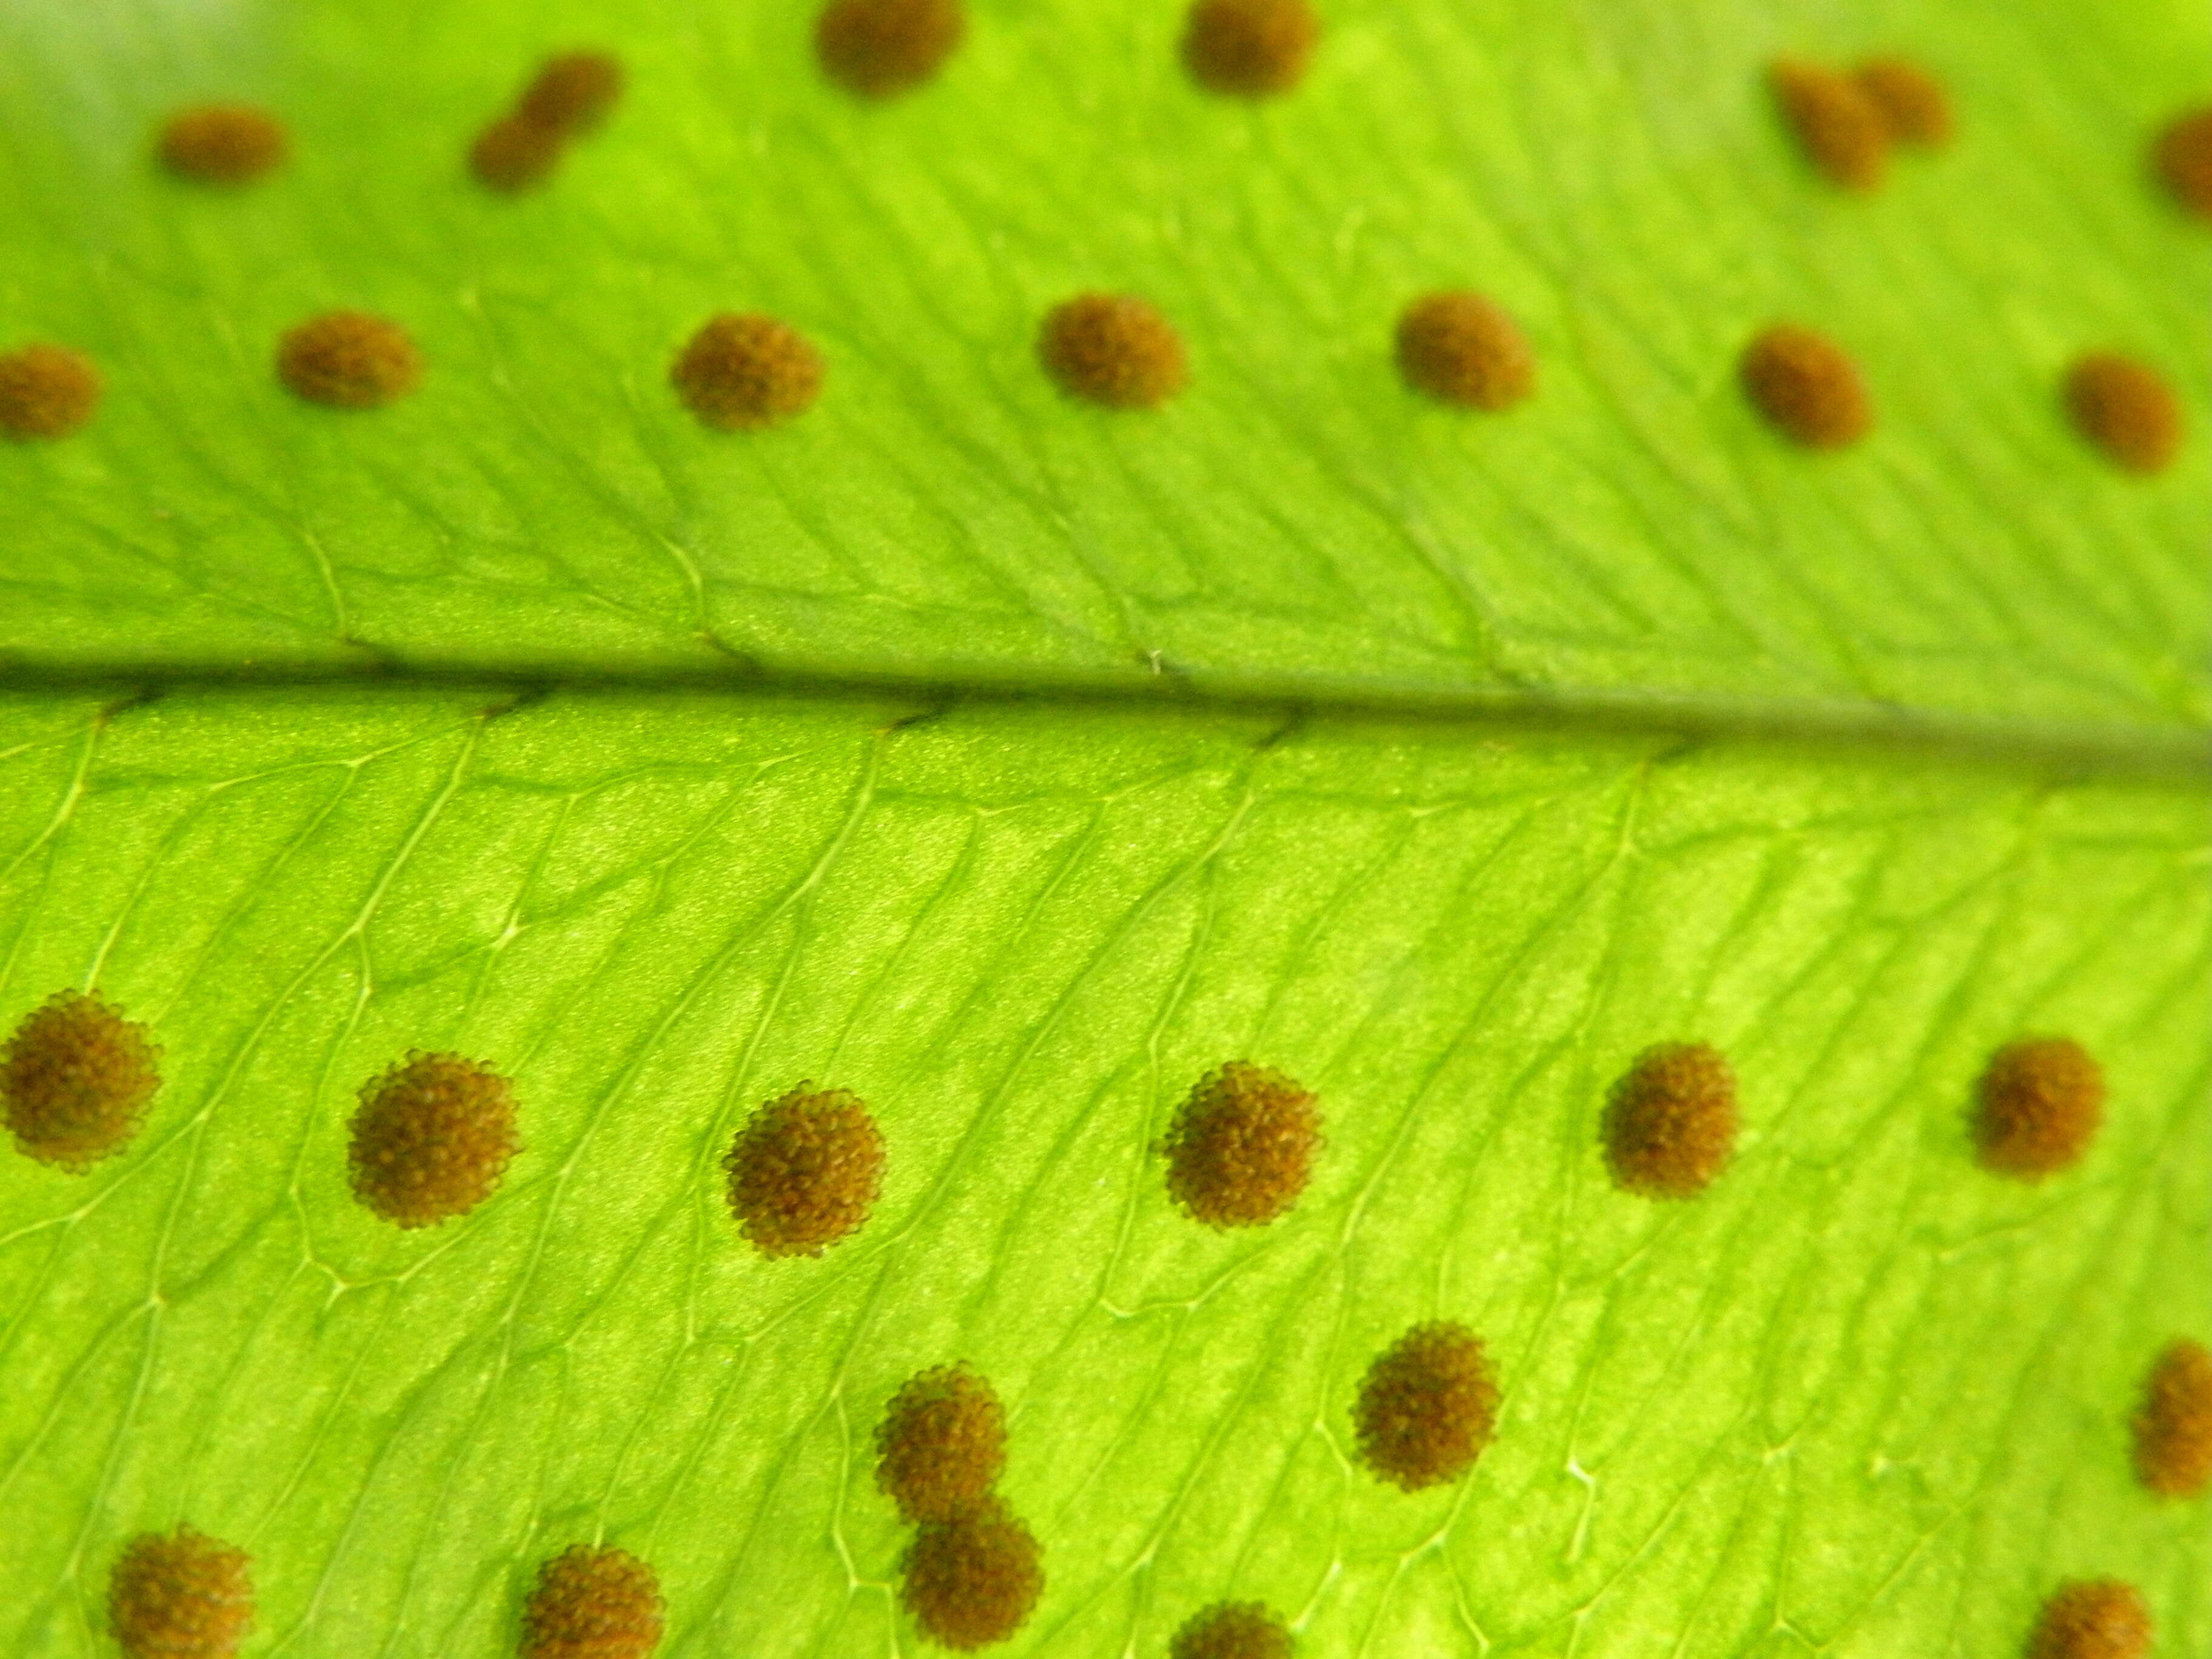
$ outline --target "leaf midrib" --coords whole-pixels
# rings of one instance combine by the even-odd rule
[[[1674,737],[1690,745],[1725,741],[1882,757],[1904,764],[1992,769],[2065,781],[2105,779],[2201,790],[2212,783],[2212,728],[1996,719],[1900,704],[1817,699],[1754,699],[1636,688],[1431,687],[1322,675],[1269,677],[1192,672],[1162,665],[1130,671],[945,669],[776,664],[732,653],[726,664],[550,665],[379,658],[352,663],[272,659],[240,663],[47,662],[0,657],[0,695],[112,695],[125,702],[196,692],[287,695],[321,691],[482,692],[517,705],[556,694],[914,702],[916,719],[975,703],[1278,715],[1285,732],[1311,719],[1461,727],[1498,734],[1583,735],[1594,740]]]

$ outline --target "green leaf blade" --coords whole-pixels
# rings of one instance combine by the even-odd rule
[[[2147,136],[2189,96],[2203,23],[2174,9],[1884,9],[1831,32],[1750,9],[1340,8],[1309,85],[1253,110],[1197,94],[1174,67],[1172,15],[984,14],[938,85],[884,107],[856,106],[813,74],[802,6],[706,21],[683,4],[356,18],[337,7],[250,8],[202,35],[149,0],[12,19],[6,172],[23,322],[90,350],[114,384],[97,428],[67,447],[6,453],[9,659],[18,678],[50,667],[442,663],[562,672],[724,665],[1077,679],[1172,666],[1227,680],[1352,688],[1595,690],[1891,704],[2061,721],[2201,727],[2212,628],[2197,555],[2212,525],[2197,467],[2148,484],[2112,476],[2065,429],[2053,388],[2074,352],[2110,344],[2156,362],[2203,418],[2204,241],[2142,177]],[[1953,85],[1961,137],[1864,202],[1826,191],[1791,153],[1758,82],[1771,55],[1917,51]],[[1192,393],[1153,417],[1112,420],[1061,401],[1030,361],[1036,319],[1056,299],[1099,285],[1146,292],[1184,329],[1198,369]],[[673,349],[711,311],[755,307],[782,314],[821,341],[832,365],[826,401],[790,429],[737,440],[697,430],[664,385]],[[541,193],[493,200],[463,177],[461,149],[554,36],[605,40],[632,65],[632,95]],[[1480,285],[1523,319],[1543,364],[1540,397],[1508,418],[1462,418],[1424,406],[1395,381],[1388,330],[1413,294]],[[1761,431],[1733,387],[1735,354],[1776,314],[1831,331],[1867,365],[1883,425],[1861,452],[1813,463]],[[401,318],[432,359],[424,392],[368,419],[291,404],[267,366],[280,330],[333,304]],[[149,171],[143,136],[166,108],[219,89],[263,97],[300,130],[292,172],[241,198],[209,199]],[[94,114],[56,128],[90,77],[103,85]]]
[[[13,1612],[18,1646],[89,1652],[115,1532],[185,1515],[255,1551],[268,1640],[290,1650],[501,1650],[536,1559],[602,1532],[656,1563],[672,1600],[671,1650],[904,1650],[890,1596],[902,1529],[871,1481],[867,1436],[890,1389],[920,1365],[966,1356],[1011,1405],[1010,1498],[1047,1545],[1048,1598],[1012,1651],[1151,1650],[1206,1600],[1257,1595],[1297,1617],[1312,1651],[1566,1651],[1571,1642],[1714,1652],[2004,1650],[2056,1577],[2112,1571],[2143,1584],[2179,1650],[2203,1635],[2201,1525],[2133,1486],[2124,1423],[2148,1355],[2200,1317],[2206,1192],[2204,807],[2193,792],[1765,752],[1348,726],[972,707],[906,725],[897,707],[558,698],[512,712],[392,698],[179,697],[48,731],[11,759],[7,1011],[97,973],[167,1046],[168,1083],[142,1144],[82,1180],[6,1163],[9,1552],[45,1589]],[[498,1196],[462,1223],[411,1235],[377,1223],[345,1191],[343,1126],[357,1084],[410,1046],[479,1053],[516,1076],[526,1148]],[[735,1238],[714,1164],[744,1111],[805,1075],[860,1091],[885,1124],[892,1178],[868,1229],[820,1261],[763,1261]],[[1212,1234],[1171,1210],[1146,1147],[1200,1070],[1249,1052],[1321,1091],[1330,1140],[1315,1186],[1291,1216],[1252,1236]],[[1498,1439],[1462,1486],[1407,1498],[1351,1464],[1347,1403],[1367,1358],[1409,1322],[1464,1317],[1489,1340],[1507,1391]],[[1660,1208],[1609,1188],[1594,1139],[1604,1085],[1645,1042],[1692,1035],[1721,1043],[1742,1076],[1747,1127],[1739,1163],[1702,1201]],[[2112,1121],[2081,1170],[2026,1189],[1973,1167],[1960,1114],[1988,1048],[2026,1029],[2071,1030],[2110,1068]]]

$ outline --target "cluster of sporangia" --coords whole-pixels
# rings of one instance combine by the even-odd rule
[[[901,1560],[901,1599],[926,1635],[961,1650],[1005,1640],[1024,1625],[1044,1587],[1038,1541],[995,1491],[1006,1461],[1004,1409],[987,1380],[958,1362],[921,1370],[895,1393],[876,1434],[878,1484],[916,1533]],[[437,1225],[489,1198],[520,1147],[509,1079],[462,1055],[416,1052],[364,1085],[350,1127],[349,1184],[365,1207],[402,1229]],[[802,1084],[753,1114],[725,1157],[728,1203],[741,1235],[766,1257],[815,1256],[860,1228],[880,1195],[886,1150],[872,1114],[854,1094]],[[7,1126],[22,1153],[77,1173],[129,1144],[160,1084],[147,1032],[97,996],[64,991],[22,1021],[0,1060]],[[1192,1219],[1216,1228],[1265,1225],[1293,1207],[1322,1144],[1316,1097],[1277,1071],[1232,1060],[1198,1082],[1159,1143],[1169,1198]],[[1371,1362],[1352,1411],[1358,1455],[1377,1478],[1410,1492],[1459,1480],[1492,1437],[1500,1395],[1481,1340],[1462,1323],[1418,1322]],[[1704,1043],[1668,1043],[1638,1054],[1609,1093],[1599,1140],[1616,1187],[1655,1200],[1694,1198],[1727,1169],[1738,1136],[1735,1080],[1723,1056]],[[1953,125],[1942,88],[1914,65],[1883,59],[1847,72],[1790,61],[1769,70],[1776,101],[1812,162],[1839,186],[1863,191],[1880,184],[1893,145],[1941,146]],[[131,1541],[111,1576],[110,1619],[131,1659],[222,1659],[251,1626],[254,1601],[246,1553],[185,1526]],[[2095,1060],[2068,1038],[2027,1038],[1998,1049],[1980,1078],[1970,1128],[1982,1164],[1999,1175],[2037,1182],[2076,1163],[2101,1122],[2105,1085]],[[577,1544],[544,1563],[521,1611],[520,1647],[526,1659],[643,1659],[660,1641],[665,1608],[653,1570],[622,1549]],[[682,401],[710,426],[758,428],[804,412],[821,392],[823,358],[796,329],[763,315],[718,315],[678,353],[671,379]],[[1066,392],[1113,408],[1154,407],[1184,388],[1188,374],[1181,337],[1142,299],[1089,294],[1051,311],[1036,343],[1041,364]],[[1534,391],[1534,354],[1511,317],[1481,295],[1443,291],[1413,301],[1397,325],[1396,361],[1408,384],[1448,404],[1502,411]],[[468,149],[469,167],[488,189],[515,193],[544,183],[572,142],[601,124],[623,89],[618,64],[588,52],[553,58]],[[1872,428],[1871,403],[1854,361],[1820,333],[1779,323],[1753,338],[1739,364],[1746,394],[1779,432],[1814,448],[1849,446]],[[960,0],[832,0],[817,25],[821,67],[857,95],[885,98],[931,80],[964,37]],[[1203,88],[1243,98],[1281,94],[1301,80],[1320,32],[1306,0],[1195,0],[1182,42],[1184,66]],[[402,328],[365,313],[334,312],[302,323],[279,343],[277,375],[299,397],[334,408],[371,409],[415,388],[423,361]],[[2150,1365],[2132,1425],[2136,1472],[2152,1492],[2188,1498],[2212,1486],[2212,1351],[2179,1338]],[[2078,429],[2122,467],[2156,471],[2172,459],[2182,428],[2174,397],[2154,370],[2100,351],[2075,362],[2063,392]],[[2152,1620],[2132,1585],[2095,1579],[2065,1583],[2045,1603],[2024,1648],[2027,1659],[2136,1659],[2148,1650]],[[179,114],[162,131],[159,155],[176,173],[212,185],[249,184],[284,160],[285,130],[259,110],[218,106]],[[0,359],[0,430],[15,438],[59,438],[88,421],[100,393],[98,373],[78,353],[42,343]],[[1191,1617],[1170,1641],[1171,1659],[1285,1659],[1293,1643],[1287,1622],[1261,1603],[1220,1602]],[[2175,121],[2153,147],[2155,168],[2186,209],[2212,218],[2212,110]]]
[[[963,1650],[1006,1639],[1024,1624],[1044,1588],[1039,1542],[996,1491],[1006,1463],[1006,1413],[989,1382],[962,1361],[921,1370],[894,1394],[875,1436],[878,1483],[915,1533],[900,1563],[902,1601],[925,1635]],[[373,1214],[404,1230],[464,1217],[492,1195],[520,1146],[510,1080],[459,1054],[415,1052],[363,1084],[349,1128],[351,1192]],[[735,1133],[724,1162],[726,1200],[740,1236],[765,1258],[816,1257],[862,1228],[882,1193],[886,1142],[868,1106],[851,1092],[802,1084],[759,1107]],[[0,1105],[19,1151],[58,1170],[80,1174],[131,1144],[160,1085],[159,1054],[145,1029],[97,994],[65,990],[30,1012],[0,1052]],[[1289,1212],[1307,1188],[1323,1142],[1316,1096],[1278,1070],[1234,1060],[1199,1079],[1152,1150],[1164,1160],[1165,1196],[1186,1217],[1216,1230],[1266,1225]],[[1376,1479],[1410,1492],[1459,1480],[1492,1438],[1501,1395],[1482,1340],[1463,1323],[1417,1322],[1371,1361],[1351,1410],[1358,1455]],[[1705,1042],[1668,1042],[1635,1055],[1605,1100],[1595,1140],[1616,1188],[1655,1201],[1694,1200],[1728,1170],[1739,1138],[1737,1084],[1725,1056]],[[1973,1087],[1968,1132],[1981,1166],[2003,1177],[2038,1182],[2075,1166],[2102,1125],[2106,1087],[2100,1065],[2072,1039],[2034,1036],[1998,1048]],[[242,1552],[185,1527],[133,1540],[113,1568],[110,1605],[114,1629],[131,1659],[218,1659],[231,1653],[252,1616],[249,1564]],[[660,1640],[664,1607],[653,1569],[621,1549],[578,1544],[545,1563],[521,1613],[524,1659],[643,1659]],[[2148,1367],[2131,1425],[2135,1470],[2150,1492],[2185,1499],[2212,1487],[2212,1350],[2186,1337],[2171,1341]],[[2148,1650],[2150,1617],[2131,1585],[2097,1579],[2066,1583],[2048,1601],[2026,1648],[2027,1659],[2136,1659]],[[1222,1602],[1192,1616],[1170,1643],[1170,1659],[1286,1659],[1292,1637],[1282,1616],[1258,1603]]]
[[[1791,59],[1769,65],[1775,103],[1812,164],[1840,188],[1865,193],[1882,183],[1894,147],[1939,148],[1951,140],[1954,121],[1946,88],[1920,66],[1884,58],[1844,70]],[[765,427],[805,413],[821,395],[826,363],[814,343],[786,321],[758,313],[724,313],[710,318],[676,354],[670,377],[677,395],[702,423],[730,430]],[[1183,340],[1170,320],[1140,296],[1086,292],[1046,314],[1035,344],[1042,367],[1066,393],[1113,409],[1153,408],[1182,391],[1190,379]],[[1515,319],[1488,296],[1449,289],[1413,299],[1397,319],[1395,356],[1407,385],[1449,404],[1498,412],[1522,403],[1535,391],[1535,355]],[[1855,358],[1827,335],[1794,322],[1775,322],[1753,337],[1738,359],[1738,380],[1751,404],[1784,437],[1816,450],[1849,447],[1874,428],[1874,404]],[[486,189],[509,195],[544,185],[573,140],[599,126],[623,92],[622,67],[604,52],[576,52],[549,59],[508,111],[485,125],[467,149],[468,167]],[[966,36],[963,0],[831,0],[817,20],[815,47],[823,73],[856,96],[878,100],[915,89],[937,76]],[[1309,0],[1193,0],[1180,46],[1184,68],[1200,88],[1248,100],[1283,95],[1304,79],[1321,31]],[[282,337],[275,358],[278,379],[300,398],[337,409],[373,409],[416,389],[423,356],[398,323],[362,312],[341,309],[307,319]],[[2078,355],[2062,377],[2060,399],[2078,431],[2119,468],[2149,474],[2170,465],[2183,439],[2181,407],[2156,368],[2101,348]],[[159,157],[184,178],[226,187],[247,184],[276,168],[287,153],[285,129],[265,112],[220,105],[175,115],[160,135]],[[40,343],[0,358],[0,432],[18,439],[59,438],[89,421],[100,396],[100,374],[81,353]],[[2212,107],[2177,118],[2152,143],[2152,167],[2185,210],[2212,219]]]

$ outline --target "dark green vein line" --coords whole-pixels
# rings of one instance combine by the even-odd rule
[[[1633,690],[1475,687],[1442,689],[1341,678],[1224,676],[1168,670],[1012,672],[969,665],[884,670],[862,665],[775,663],[741,657],[695,665],[644,662],[595,666],[385,658],[343,663],[263,659],[244,664],[48,662],[0,656],[0,694],[21,696],[106,694],[137,700],[196,693],[362,690],[476,693],[532,701],[548,696],[680,695],[688,696],[912,702],[925,716],[966,706],[1097,707],[1273,716],[1286,726],[1310,720],[1462,726],[1475,732],[1759,744],[2038,774],[2057,781],[2112,778],[2196,788],[2212,784],[2212,732],[2201,728],[2004,720],[1876,702],[1755,700]]]

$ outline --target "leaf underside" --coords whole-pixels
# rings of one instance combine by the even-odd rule
[[[116,1532],[185,1516],[255,1552],[266,1624],[289,1651],[497,1652],[537,1559],[601,1534],[653,1560],[671,1592],[672,1652],[894,1650],[890,1583],[902,1532],[872,1483],[867,1435],[891,1389],[924,1364],[970,1359],[1011,1403],[1010,1499],[1044,1540],[1051,1591],[1018,1651],[1151,1651],[1197,1605],[1231,1593],[1294,1614],[1315,1652],[2002,1653],[2055,1576],[2111,1571],[2143,1585],[2184,1652],[2210,1632],[2201,1510],[2158,1506],[2132,1486],[2124,1419],[2155,1346],[2201,1323],[2208,1202],[2204,810],[2192,795],[1755,753],[1243,721],[969,709],[901,726],[902,708],[562,699],[496,716],[440,700],[241,702],[210,695],[123,713],[33,705],[7,769],[6,997],[88,976],[155,1026],[168,1082],[143,1144],[81,1179],[6,1162],[4,1498],[23,1650],[83,1650]],[[514,1075],[526,1147],[497,1198],[461,1223],[400,1234],[347,1192],[343,1128],[359,1085],[414,1045],[477,1054]],[[891,1149],[886,1196],[866,1231],[817,1261],[757,1258],[734,1235],[715,1163],[744,1111],[809,1076],[869,1100]],[[1328,1141],[1315,1183],[1290,1217],[1250,1234],[1202,1230],[1172,1209],[1148,1146],[1201,1072],[1249,1054],[1320,1093]],[[1463,1485],[1408,1498],[1350,1465],[1347,1401],[1366,1359],[1410,1322],[1462,1318],[1491,1343],[1506,1395],[1498,1439]],[[1696,1203],[1658,1206],[1612,1190],[1595,1145],[1603,1087],[1641,1047],[1679,1036],[1716,1042],[1740,1072],[1747,1129],[1735,1167]],[[2109,1068],[2112,1121],[2081,1170],[2029,1188],[1973,1167],[1961,1114],[1988,1050],[2039,1029],[2075,1034]]]
[[[2212,614],[2201,571],[2212,505],[2192,466],[2152,483],[2114,476],[2064,426],[2055,388],[2075,353],[2109,346],[2152,362],[2201,412],[2212,380],[2207,240],[2145,179],[2145,143],[2201,87],[2212,24],[2183,0],[1866,4],[1846,19],[1751,1],[1340,1],[1307,83],[1256,107],[1197,94],[1175,62],[1179,5],[977,4],[968,45],[934,86],[882,107],[838,94],[811,63],[809,1],[491,0],[475,5],[37,0],[0,20],[0,200],[9,208],[8,322],[89,352],[112,380],[99,422],[72,445],[0,457],[0,659],[36,666],[508,663],[552,668],[922,668],[1044,678],[1181,672],[1358,690],[1637,688],[1739,699],[1865,699],[2003,717],[2172,726],[2206,720]],[[1849,58],[1906,50],[1937,68],[1961,110],[1959,140],[1862,200],[1820,184],[1773,118],[1759,68],[1778,53]],[[1036,370],[1030,347],[1046,307],[1099,287],[1146,295],[1190,342],[1192,392],[1135,421],[1068,408]],[[699,428],[665,384],[675,349],[710,313],[771,312],[822,344],[830,389],[810,418],[739,441]],[[1388,333],[1413,295],[1463,284],[1492,293],[1535,344],[1540,393],[1509,418],[1471,419],[1425,404],[1396,383]],[[551,45],[614,48],[632,77],[624,105],[541,191],[501,201],[469,182],[460,154]],[[1814,465],[1759,428],[1735,389],[1737,352],[1776,316],[1832,334],[1865,365],[1881,425],[1861,450]],[[422,392],[373,418],[338,419],[284,398],[269,367],[281,331],[333,306],[384,313],[410,330],[431,366]],[[295,127],[297,160],[278,180],[236,196],[188,189],[145,164],[146,134],[167,109],[213,96],[264,101]]]
[[[2201,749],[2212,690],[2203,468],[2124,479],[2066,429],[2051,389],[2077,349],[2126,349],[2207,412],[2206,240],[2143,180],[2145,137],[2201,88],[2212,22],[2178,2],[1861,6],[1342,0],[1298,92],[1257,107],[1200,96],[1175,64],[1179,8],[972,0],[968,46],[924,92],[863,107],[819,81],[805,3],[44,0],[0,15],[0,343],[46,337],[98,360],[109,395],[85,434],[0,456],[0,1030],[63,986],[98,986],[162,1045],[164,1086],[137,1142],[83,1176],[0,1158],[0,1650],[104,1654],[106,1569],[130,1535],[185,1520],[253,1554],[258,1655],[499,1655],[538,1562],[577,1540],[622,1545],[659,1571],[672,1655],[914,1653],[895,1567],[908,1534],[872,1478],[873,1424],[906,1376],[964,1358],[1008,1404],[1007,1498],[1043,1542],[1047,1593],[1010,1655],[1157,1655],[1190,1613],[1226,1597],[1276,1607],[1310,1655],[2008,1656],[2059,1580],[2112,1576],[2143,1589],[2169,1655],[2212,1650],[2212,1547],[2203,1505],[2154,1501],[2130,1471],[2127,1423],[2145,1367],[2171,1337],[2212,1335],[2212,830]],[[350,1197],[344,1138],[359,1087],[412,1048],[460,1051],[513,1076],[524,1146],[496,1196],[463,1220],[403,1233]],[[736,1236],[718,1163],[744,1114],[806,1079],[866,1099],[887,1139],[886,1190],[867,1226],[819,1259],[763,1260]],[[1233,1058],[1279,1068],[1319,1096],[1327,1142],[1298,1206],[1264,1229],[1208,1231],[1170,1204],[1153,1146],[1193,1082]],[[1769,57],[1910,51],[1951,85],[1961,137],[1863,201],[1826,190],[1780,134],[1758,82]],[[1357,1467],[1348,1412],[1371,1356],[1434,1317],[1481,1334],[1504,1392],[1496,1441],[1462,1483],[1407,1496]],[[1713,1042],[1741,1079],[1741,1151],[1702,1199],[1654,1204],[1613,1188],[1596,1143],[1606,1088],[1640,1049]],[[1963,1114],[1990,1049],[2034,1031],[2075,1036],[2106,1067],[2108,1122],[2079,1169],[2030,1187],[1976,1167]],[[1147,295],[1190,344],[1190,392],[1134,419],[1067,404],[1030,356],[1041,311],[1093,287]],[[1390,320],[1414,293],[1462,284],[1493,294],[1536,344],[1540,395],[1508,416],[1465,418],[1411,398],[1389,362]],[[459,152],[547,49],[581,42],[620,52],[629,94],[542,192],[500,202],[466,183]],[[735,437],[700,429],[665,383],[681,339],[725,308],[783,316],[823,347],[825,398],[789,427]],[[1759,428],[1735,391],[1735,352],[1778,315],[1829,331],[1863,362],[1881,422],[1850,454],[1809,459]],[[402,319],[431,366],[416,396],[349,418],[287,400],[268,368],[281,329],[338,305]],[[146,167],[146,133],[167,109],[220,96],[265,102],[293,126],[294,165],[249,193],[196,193]]]

